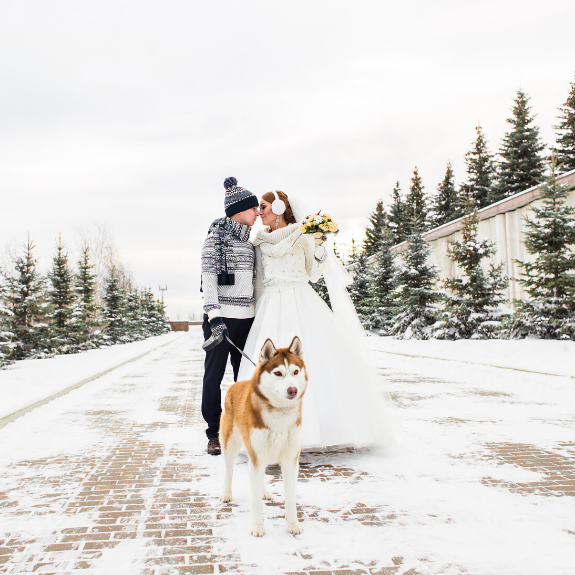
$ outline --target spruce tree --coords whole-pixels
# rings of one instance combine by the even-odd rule
[[[167,333],[171,330],[168,321],[166,314],[166,310],[164,302],[161,300],[157,299],[154,301],[153,316],[154,322],[153,327],[154,335],[161,335]]]
[[[437,188],[437,193],[434,197],[431,209],[431,220],[434,227],[439,227],[459,217],[458,212],[458,196],[454,181],[454,175],[451,163],[448,161],[444,178]]]
[[[15,337],[11,327],[12,312],[3,303],[6,297],[5,286],[0,283],[0,367],[7,365],[12,363],[12,351]]]
[[[94,271],[96,265],[92,263],[89,245],[86,243],[82,248],[81,254],[77,264],[77,272],[75,278],[75,285],[76,301],[72,308],[72,318],[70,321],[70,325],[77,344],[80,348],[90,348],[96,346],[96,342],[93,336],[94,330],[101,324],[96,316],[99,307],[95,303],[97,284],[97,277]]]
[[[311,286],[325,303],[332,309],[329,294],[323,274],[318,281],[314,283],[310,282]],[[348,263],[349,264],[353,263],[359,248],[353,236],[352,235],[351,244],[351,251]],[[335,242],[334,241],[333,249],[334,255],[339,259],[341,263],[345,265],[344,259],[339,251]]]
[[[402,263],[398,268],[396,279],[396,291],[397,313],[390,328],[388,333],[400,339],[428,339],[430,335],[430,328],[435,321],[436,308],[432,305],[440,300],[440,296],[435,287],[438,270],[436,266],[426,263],[430,252],[429,246],[423,237],[419,221],[414,217],[412,224],[413,232],[408,239],[408,247],[403,254]]]
[[[342,256],[335,242],[333,242],[333,252],[336,258],[343,264],[344,262],[342,258]],[[354,242],[356,242],[355,241],[352,235],[351,237],[351,241]]]
[[[486,140],[479,124],[476,128],[476,139],[471,150],[465,154],[465,161],[467,169],[467,181],[464,185],[466,192],[471,194],[475,202],[475,206],[479,209],[487,206],[493,194],[493,183],[495,175],[495,167],[493,159],[493,155],[489,153]]]
[[[371,227],[366,228],[364,244],[363,248],[367,256],[368,257],[374,254],[377,250],[378,244],[388,224],[387,223],[388,216],[383,205],[383,201],[379,199],[376,205],[376,209],[369,217]]]
[[[145,338],[150,330],[147,324],[143,308],[141,295],[135,288],[128,291],[126,295],[125,308],[125,326],[126,336],[132,341],[136,341]],[[152,315],[151,310],[148,315]]]
[[[445,309],[438,313],[437,322],[432,329],[432,337],[439,339],[488,339],[496,337],[497,329],[500,325],[498,308],[505,300],[501,293],[508,285],[508,278],[502,274],[503,264],[496,266],[491,264],[489,270],[485,271],[480,263],[483,259],[492,255],[496,252],[494,243],[488,240],[477,240],[478,220],[476,210],[476,198],[471,192],[467,198],[467,213],[463,222],[462,241],[451,241],[448,247],[448,256],[463,272],[462,276],[449,278],[443,281],[443,285],[450,292],[445,299]]]
[[[150,337],[155,335],[155,303],[153,294],[151,288],[143,289],[141,296],[141,312],[143,325],[142,326],[144,337]]]
[[[104,293],[102,297],[105,304],[103,319],[106,325],[103,330],[104,338],[107,343],[115,344],[121,341],[125,341],[125,324],[124,311],[125,293],[121,283],[120,277],[116,266],[113,263],[109,268],[104,281]]]
[[[52,268],[48,275],[51,285],[48,291],[49,312],[46,317],[51,320],[49,330],[52,348],[63,352],[70,351],[69,347],[71,342],[68,324],[72,317],[72,305],[76,297],[73,287],[73,275],[68,262],[68,255],[60,236],[52,264]]]
[[[544,172],[544,162],[540,154],[544,148],[539,135],[539,128],[533,125],[534,118],[531,114],[528,95],[519,89],[512,110],[513,116],[506,121],[512,126],[511,131],[505,134],[499,154],[500,158],[497,182],[492,191],[489,203],[493,203],[523,191],[538,184]]]
[[[378,249],[375,255],[375,263],[369,276],[369,285],[371,313],[370,323],[372,328],[376,328],[380,330],[380,335],[387,335],[395,309],[395,275],[396,271],[393,256],[390,249],[394,245],[393,236],[389,229],[383,235],[378,245]]]
[[[395,245],[404,241],[406,236],[408,225],[406,225],[407,216],[406,205],[401,193],[399,181],[398,181],[393,189],[392,202],[389,210],[388,221],[388,225],[392,232]]]
[[[419,175],[417,166],[415,167],[411,182],[410,190],[406,199],[405,208],[404,227],[405,225],[404,234],[409,235],[415,233],[414,223],[417,219],[418,230],[423,232],[427,229],[428,213],[427,203],[421,178]]]
[[[354,236],[351,236],[351,245],[349,249],[349,253],[346,264],[348,265],[352,264],[356,262],[360,252],[362,251],[359,245]]]
[[[560,107],[559,124],[554,126],[557,136],[557,152],[558,156],[557,161],[558,169],[562,172],[567,172],[575,169],[575,82],[573,82],[567,99],[564,105]]]
[[[44,307],[46,279],[39,274],[37,267],[38,261],[33,255],[34,243],[29,238],[22,255],[18,257],[14,263],[14,274],[3,272],[5,282],[4,301],[10,315],[10,330],[14,337],[14,345],[12,349],[11,357],[17,360],[36,355],[42,355],[49,350],[49,343],[46,332],[46,326],[44,322]]]
[[[507,324],[506,334],[513,338],[522,338],[532,336],[548,339],[575,339],[575,251],[575,208],[566,205],[568,186],[557,184],[557,154],[553,151],[550,166],[550,175],[545,178],[545,184],[541,186],[542,207],[531,204],[535,219],[525,218],[524,244],[527,252],[535,257],[532,262],[515,260],[523,269],[519,283],[525,287],[531,299],[516,302],[517,311]]]
[[[331,303],[328,292],[324,277],[322,275],[317,282],[310,282],[311,287],[313,288],[320,297],[328,306],[331,310]]]
[[[367,328],[371,328],[371,308],[369,300],[370,296],[370,273],[366,255],[363,251],[359,253],[353,270],[354,274],[352,283],[347,288],[361,323]]]

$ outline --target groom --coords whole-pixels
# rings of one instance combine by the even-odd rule
[[[232,177],[224,181],[225,194],[224,205],[226,217],[214,221],[211,225],[201,251],[202,262],[203,322],[204,339],[223,334],[227,335],[242,350],[254,319],[254,300],[253,285],[255,256],[253,246],[249,240],[250,231],[258,216],[258,201],[256,196],[249,191],[237,185],[237,179]],[[220,456],[221,448],[218,436],[221,411],[221,384],[229,355],[236,382],[241,360],[241,354],[224,339],[220,344],[206,353],[202,400],[202,414],[208,426],[206,432],[208,439],[207,453]]]

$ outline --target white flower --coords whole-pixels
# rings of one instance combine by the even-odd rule
[[[316,223],[319,224],[323,222],[323,217],[319,215],[316,215],[315,218],[314,217]]]

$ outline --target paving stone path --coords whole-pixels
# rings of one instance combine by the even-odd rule
[[[235,529],[233,521],[244,521],[247,498],[227,505],[218,501],[219,476],[213,489],[208,487],[218,459],[205,455],[200,402],[203,353],[199,347],[200,334],[193,332],[125,369],[122,374],[111,374],[41,408],[0,430],[0,442],[46,433],[46,456],[19,459],[12,456],[9,464],[0,468],[0,573],[138,573],[148,575],[243,572],[258,570],[257,565],[228,543],[226,534]],[[406,513],[388,506],[362,502],[360,485],[371,480],[369,470],[362,469],[362,459],[347,453],[302,454],[300,482],[334,482],[341,487],[358,486],[358,499],[353,505],[339,506],[336,499],[332,505],[303,503],[297,509],[306,529],[317,523],[354,524],[370,533],[400,525]],[[561,442],[554,451],[542,450],[528,444],[502,442],[486,445],[484,451],[466,456],[536,470],[544,479],[516,483],[485,476],[481,483],[491,488],[546,497],[575,496],[575,443]],[[314,557],[314,553],[297,551],[297,545],[292,553],[295,563],[278,564],[268,572],[328,573],[413,574],[421,572],[405,564],[402,556],[388,553],[386,564],[333,561]],[[410,394],[407,378],[387,373],[388,382],[399,381],[393,394],[400,409],[412,409],[423,396]],[[280,525],[283,514],[282,498],[266,504],[266,522]],[[281,488],[278,467],[270,467],[267,472],[271,486]],[[455,418],[451,421],[436,421],[438,425],[462,425],[462,421]],[[69,450],[59,450],[57,442],[71,441]],[[182,444],[181,437],[190,434],[190,445]],[[295,572],[289,565],[300,565]]]

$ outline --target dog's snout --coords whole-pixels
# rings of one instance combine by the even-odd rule
[[[287,389],[287,393],[289,398],[294,398],[296,397],[298,392],[298,388],[292,386]]]

